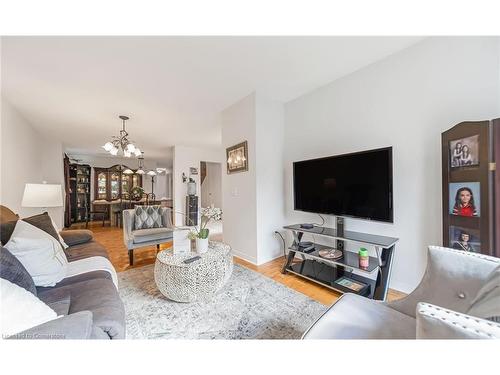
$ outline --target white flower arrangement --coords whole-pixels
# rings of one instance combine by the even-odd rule
[[[215,207],[211,206],[212,207],[201,208],[201,215],[209,218],[215,221],[220,221],[222,218],[222,209],[220,208]]]

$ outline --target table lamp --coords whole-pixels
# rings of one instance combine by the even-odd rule
[[[45,212],[47,207],[59,207],[63,206],[62,193],[61,184],[45,184],[47,183],[40,184],[26,183],[22,201],[22,207],[35,207],[42,208],[42,212]]]

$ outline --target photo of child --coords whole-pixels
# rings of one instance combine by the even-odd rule
[[[450,214],[459,216],[476,217],[480,216],[480,182],[468,182],[464,183],[449,183],[449,200]]]
[[[479,165],[479,135],[469,137],[452,141],[450,143],[450,151],[451,167],[454,168],[472,166]]]
[[[455,226],[450,226],[450,246],[455,249],[479,253],[480,251],[480,242],[479,231],[464,228]]]

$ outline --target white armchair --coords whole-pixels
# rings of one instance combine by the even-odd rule
[[[123,210],[123,232],[124,242],[128,250],[130,265],[133,265],[133,249],[154,245],[156,245],[158,249],[160,244],[172,241],[174,228],[172,223],[171,214],[171,208],[163,208],[162,215],[162,219],[163,227],[159,228],[143,229],[135,229],[134,222],[134,209]]]
[[[484,319],[467,315],[477,294],[495,269],[500,266],[500,259],[488,256],[441,247],[429,246],[427,270],[420,283],[414,291],[404,298],[391,302],[374,301],[354,294],[345,294],[322,315],[304,334],[303,339],[336,339],[340,338],[371,339],[459,338],[500,338],[500,324]]]

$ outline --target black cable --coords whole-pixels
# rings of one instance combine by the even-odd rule
[[[279,235],[281,238],[283,242],[283,248],[284,256],[286,259],[286,243],[284,238],[280,232],[276,231],[274,231],[274,233]]]
[[[322,222],[321,224],[315,223],[311,223],[315,226],[319,226],[320,227],[324,226],[325,222],[325,218],[320,214],[317,215],[321,218]]]

